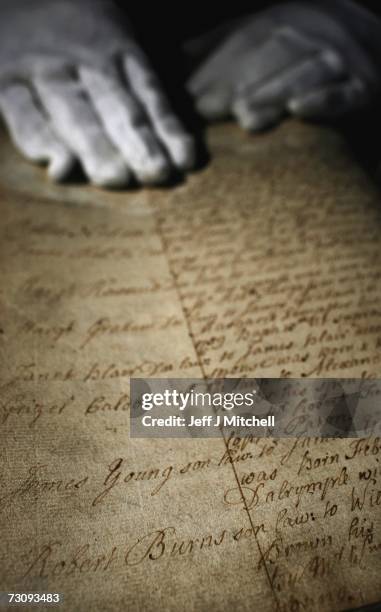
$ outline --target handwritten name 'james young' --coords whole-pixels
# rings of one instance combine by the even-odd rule
[[[205,415],[201,417],[196,417],[192,415],[188,421],[184,418],[177,416],[170,416],[163,418],[157,418],[146,414],[142,419],[143,426],[152,427],[212,427],[227,426],[240,427],[275,427],[275,416],[270,416],[263,418],[259,418],[254,415],[247,417],[235,415],[231,416],[223,415]]]

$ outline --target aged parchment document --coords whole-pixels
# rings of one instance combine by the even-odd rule
[[[209,167],[174,189],[109,193],[86,187],[48,185],[42,171],[22,161],[5,140],[0,153],[1,285],[0,349],[1,353],[0,590],[10,592],[59,592],[65,597],[59,609],[71,612],[146,611],[337,611],[381,600],[381,442],[378,438],[337,440],[317,439],[149,440],[129,439],[129,377],[373,377],[381,373],[381,208],[378,193],[352,159],[340,138],[330,130],[289,122],[272,133],[251,139],[233,126],[215,127],[208,133],[213,160]]]

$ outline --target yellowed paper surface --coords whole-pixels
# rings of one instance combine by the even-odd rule
[[[380,208],[379,196],[337,135],[325,129],[288,123],[273,133],[252,139],[231,125],[209,130],[212,164],[174,189],[109,193],[87,187],[48,185],[42,171],[22,161],[5,141],[1,150],[0,208],[1,314],[0,325],[1,385],[0,590],[10,592],[59,592],[65,597],[60,609],[71,611],[276,611],[343,611],[381,599],[381,441],[375,437],[365,440],[287,439],[140,440],[129,438],[129,377],[378,377],[381,363]]]

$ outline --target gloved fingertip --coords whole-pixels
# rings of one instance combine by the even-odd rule
[[[281,118],[283,114],[283,110],[281,107],[269,106],[256,108],[250,105],[249,101],[238,99],[233,103],[233,112],[239,124],[245,131],[256,132],[262,131],[276,124]]]
[[[319,104],[317,104],[315,100],[308,96],[302,98],[296,98],[290,99],[287,103],[287,109],[290,114],[296,117],[305,118],[307,119],[312,117],[319,113]]]
[[[240,126],[245,130],[251,130],[258,120],[258,117],[255,111],[251,110],[245,100],[235,99],[232,106],[232,111]]]
[[[135,171],[136,176],[138,180],[141,184],[149,186],[159,185],[165,182],[169,177],[171,171],[169,163],[165,160],[157,160],[151,159],[145,163],[144,167],[139,169]]]
[[[290,114],[297,115],[301,112],[303,112],[303,106],[304,106],[302,102],[299,98],[290,98],[292,99],[288,100],[286,105],[288,110]]]
[[[118,164],[112,163],[106,163],[97,168],[96,172],[93,173],[91,177],[91,182],[96,186],[104,188],[111,188],[124,187],[129,183],[131,176],[130,172],[126,165],[122,163]]]
[[[268,122],[261,115],[254,112],[247,112],[243,113],[241,112],[238,116],[238,122],[241,128],[247,131],[254,132],[263,130],[266,126]]]
[[[54,156],[50,159],[47,172],[50,179],[55,182],[59,183],[65,180],[71,171],[75,163],[75,159],[71,154],[67,153],[59,154]]]
[[[200,115],[206,119],[211,120],[218,120],[223,119],[227,117],[229,113],[229,107],[226,101],[226,99],[215,94],[207,94],[200,97],[196,100],[196,108]]]
[[[185,137],[180,137],[173,141],[171,148],[171,154],[173,161],[177,168],[184,171],[190,170],[194,168],[196,161],[196,147],[194,139],[190,136],[183,136]]]

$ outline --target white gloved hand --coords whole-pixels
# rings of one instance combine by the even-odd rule
[[[244,129],[253,131],[265,129],[278,122],[286,114],[309,118],[334,118],[366,106],[374,101],[379,94],[381,81],[381,23],[366,11],[348,0],[325,0],[312,2],[290,2],[275,6],[255,16],[251,16],[240,24],[201,65],[189,80],[188,87],[196,101],[197,110],[207,119],[222,119],[232,114]]]
[[[75,160],[79,160],[89,180],[98,186],[124,186],[133,175],[142,184],[158,183],[165,179],[173,166],[181,170],[189,169],[194,163],[194,143],[172,111],[157,79],[122,16],[109,0],[1,0],[0,13],[0,110],[16,146],[31,160],[48,163],[48,175],[55,180],[65,179]]]

